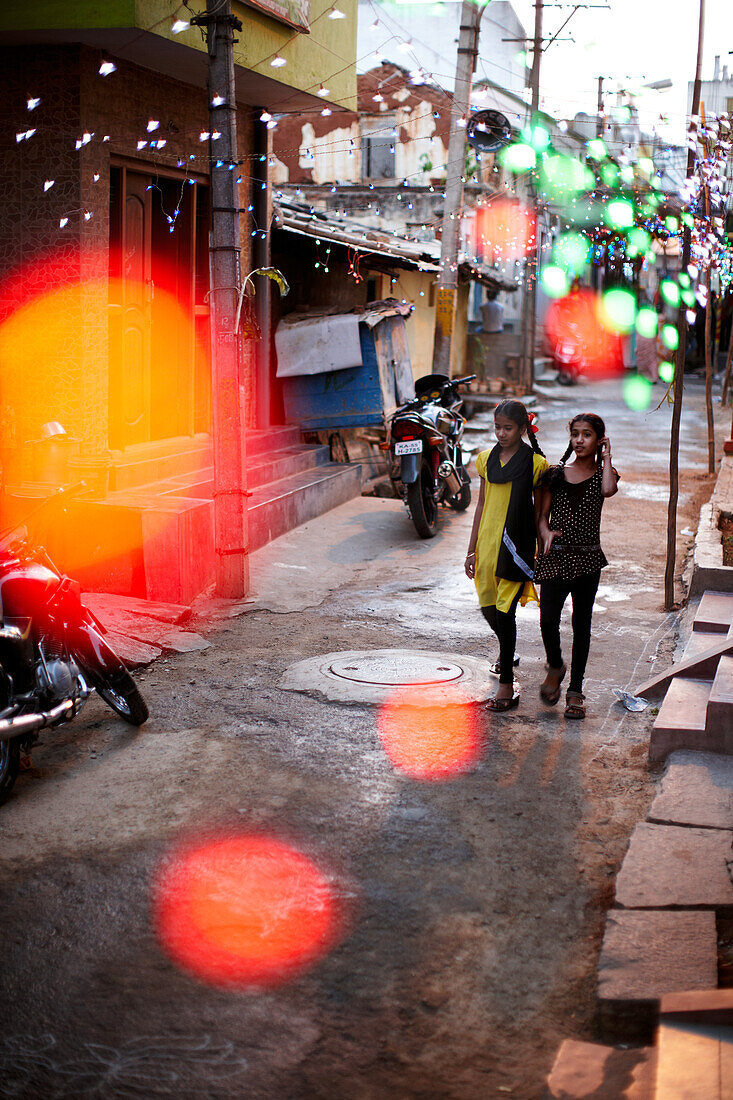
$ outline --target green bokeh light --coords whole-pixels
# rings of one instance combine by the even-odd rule
[[[680,300],[680,290],[677,284],[669,278],[660,282],[660,292],[665,301],[671,306],[676,308],[679,304]]]
[[[604,164],[601,168],[601,177],[603,181],[609,188],[613,188],[617,186],[619,178],[619,170],[615,164],[610,163],[608,164]]]
[[[641,376],[635,375],[624,379],[622,390],[624,400],[629,408],[635,411],[642,411],[648,408],[651,402],[652,392],[653,387],[651,382],[647,379]]]
[[[674,233],[678,232],[679,226],[679,222],[677,218],[673,216],[667,216],[665,219],[665,225],[669,232]]]
[[[598,161],[602,160],[608,155],[606,146],[604,142],[601,138],[596,138],[587,142],[587,146],[588,154],[594,159]]]
[[[521,132],[521,136],[524,143],[532,146],[537,152],[541,152],[545,150],[549,147],[551,138],[548,130],[539,124],[532,126],[525,126]]]
[[[638,170],[644,175],[649,178],[651,177],[654,171],[654,164],[652,158],[640,157],[637,163]]]
[[[569,287],[569,282],[567,274],[561,267],[554,265],[549,265],[542,270],[541,281],[543,289],[548,296],[555,298],[562,297],[567,294]]]
[[[683,287],[690,287],[690,276],[685,272],[680,272],[677,277],[679,284]]]
[[[662,328],[661,337],[662,341],[667,348],[671,350],[676,350],[679,344],[679,336],[677,328],[675,324],[667,323]]]
[[[614,288],[604,293],[601,300],[601,315],[604,326],[613,331],[621,333],[629,332],[633,328],[636,310],[636,304],[634,294],[621,288]]]
[[[674,378],[674,365],[670,362],[664,361],[659,364],[658,371],[659,376],[662,381],[667,384],[671,383]]]
[[[589,169],[578,161],[562,155],[554,155],[549,157],[543,162],[541,173],[543,186],[546,191],[555,197],[571,194],[592,189],[595,183],[595,177]]]
[[[498,156],[503,166],[514,173],[521,173],[529,170],[535,167],[536,161],[536,152],[532,147],[524,143],[514,143],[504,148]]]
[[[658,328],[658,320],[656,312],[652,307],[642,307],[639,311],[636,320],[636,329],[639,334],[645,337],[652,338],[657,334]]]
[[[690,228],[694,227],[694,219],[692,215],[686,212],[682,214],[682,221],[685,226]]]
[[[607,225],[619,230],[632,227],[634,223],[634,208],[632,203],[626,200],[620,199],[614,199],[607,203],[604,212],[604,219]]]
[[[691,309],[695,307],[695,296],[694,291],[688,287],[681,291],[681,298],[687,307]]]
[[[633,183],[634,179],[634,170],[632,166],[627,165],[621,168],[620,173],[621,179],[624,183],[629,184]]]
[[[651,244],[651,236],[647,231],[640,227],[631,228],[627,235],[627,252],[629,256],[633,256],[647,252]]]
[[[579,275],[588,261],[590,253],[590,242],[582,233],[569,232],[562,235],[555,243],[553,251],[553,257],[555,264],[566,271]]]

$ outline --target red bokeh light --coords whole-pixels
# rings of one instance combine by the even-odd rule
[[[192,844],[175,852],[160,870],[153,891],[154,923],[161,943],[175,962],[204,982],[225,988],[252,989],[274,987],[301,973],[327,953],[340,937],[343,921],[333,885],[323,872],[300,851],[276,839],[249,835],[226,835]]]
[[[618,334],[611,332],[602,324],[599,297],[590,289],[579,289],[551,303],[546,315],[545,326],[548,345],[551,351],[560,345],[572,347],[584,373],[599,377],[613,377],[623,373],[623,359],[622,342]]]
[[[414,779],[437,781],[446,780],[471,769],[477,762],[483,750],[483,734],[474,704],[467,700],[457,688],[443,688],[433,691],[423,685],[401,689],[380,709],[378,716],[378,730],[383,747],[395,767]]]
[[[474,250],[476,257],[486,263],[490,263],[521,259],[531,250],[535,235],[535,222],[533,214],[514,200],[498,198],[485,207],[477,209],[474,222]]]

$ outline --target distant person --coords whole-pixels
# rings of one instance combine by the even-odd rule
[[[483,303],[481,307],[482,331],[486,333],[501,333],[503,330],[504,318],[504,307],[502,303],[497,300],[497,291],[487,291],[487,301]]]

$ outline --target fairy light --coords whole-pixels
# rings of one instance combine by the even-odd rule
[[[219,94],[215,94],[213,97],[211,102],[213,107],[219,107],[225,105],[226,101],[225,97],[224,97]]]
[[[272,115],[264,109],[259,117],[260,121],[267,123],[272,120]]]
[[[150,118],[147,124],[147,132],[149,133],[153,132],[158,129],[160,124],[159,120],[154,119]]]
[[[173,34],[177,34],[181,33],[186,30],[190,28],[190,24],[187,20],[178,19],[172,24],[171,31]]]
[[[51,189],[55,183],[55,179],[46,179],[43,186],[44,193]]]
[[[41,101],[41,97],[29,97],[27,100],[27,108],[30,112],[35,109],[40,105]]]
[[[317,95],[322,98],[326,97],[330,94],[330,90],[322,84],[318,90]]]
[[[287,63],[286,59],[279,55],[276,55],[270,62],[271,67],[279,68],[285,66]]]
[[[345,13],[336,7],[334,7],[329,14],[328,18],[332,20],[338,20],[345,19],[346,17]]]
[[[116,66],[113,62],[108,60],[101,63],[98,71],[101,76],[105,77],[111,74],[116,71]]]

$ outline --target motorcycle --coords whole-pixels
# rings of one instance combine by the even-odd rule
[[[571,340],[560,338],[554,346],[552,355],[554,368],[557,373],[557,383],[563,385],[572,385],[577,383],[582,367],[581,358],[577,344]]]
[[[82,602],[80,584],[59,572],[42,546],[34,544],[26,526],[18,526],[0,534],[0,805],[7,800],[19,772],[21,755],[28,752],[43,727],[53,727],[72,721],[94,689],[114,712],[133,726],[140,726],[148,719],[148,709],[128,669],[104,639],[107,630]],[[42,503],[41,508],[62,496],[75,490],[60,490]]]
[[[389,444],[393,457],[393,480],[401,482],[403,498],[420,538],[432,538],[436,533],[439,504],[446,503],[457,512],[467,510],[471,500],[471,488],[467,467],[471,457],[462,451],[461,443],[465,422],[459,411],[462,405],[459,387],[475,379],[475,374],[452,380],[442,374],[432,374],[419,379],[415,383],[416,397],[399,407],[390,419]]]

